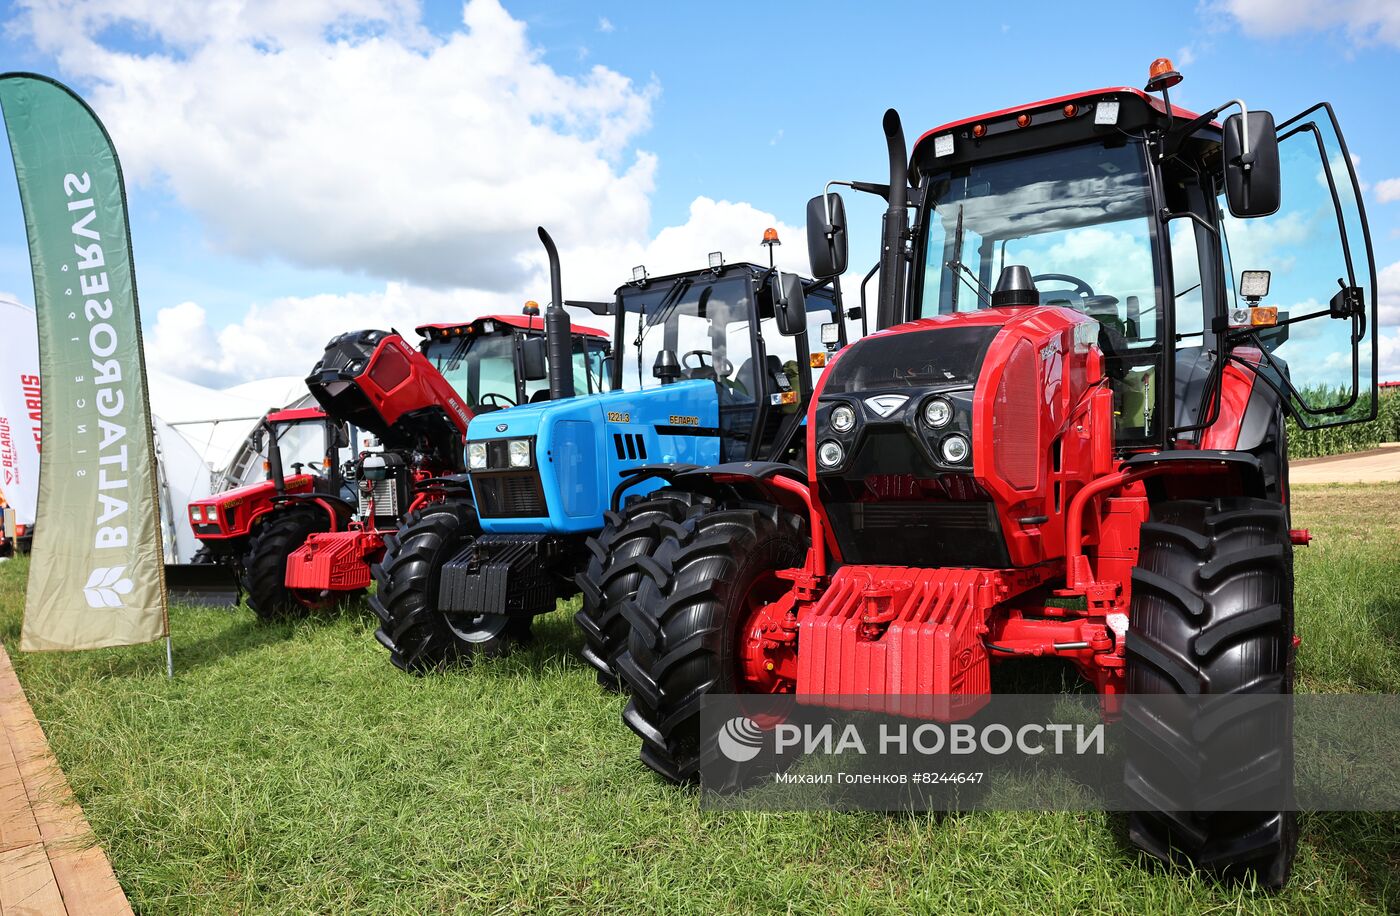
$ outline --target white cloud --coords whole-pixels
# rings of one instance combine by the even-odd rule
[[[1253,269],[1270,269],[1278,273],[1290,273],[1296,262],[1296,251],[1312,237],[1317,214],[1308,214],[1301,210],[1293,210],[1280,215],[1264,219],[1240,219],[1226,214],[1224,218],[1231,263],[1237,277],[1240,271]]]
[[[1400,381],[1400,328],[1393,328],[1382,333],[1378,339],[1379,375],[1380,381]]]
[[[1377,282],[1379,323],[1383,326],[1400,326],[1400,260],[1382,268],[1378,273]]]
[[[1237,20],[1246,34],[1258,37],[1278,37],[1302,31],[1319,31],[1342,27],[1353,41],[1362,45],[1380,43],[1400,46],[1400,5],[1392,0],[1222,0],[1216,5],[1218,9]]]
[[[492,312],[517,313],[525,299],[548,300],[547,276],[537,271],[529,282],[510,292],[465,288],[445,290],[392,281],[376,292],[283,298],[253,305],[240,320],[221,328],[212,327],[205,309],[193,301],[160,310],[148,324],[144,343],[151,368],[216,388],[255,378],[309,372],[327,340],[346,329],[394,328],[414,340],[413,327],[426,322],[466,320]],[[607,300],[630,276],[631,266],[643,263],[654,277],[704,267],[708,251],[722,250],[730,263],[748,259],[766,264],[766,254],[759,244],[765,228],[775,227],[786,244],[776,249],[776,262],[786,270],[807,271],[803,228],[780,223],[773,215],[747,204],[699,198],[692,203],[686,224],[665,228],[650,243],[581,242],[561,251],[564,294],[569,299]],[[609,326],[607,319],[581,314],[582,323]]]
[[[1383,179],[1376,183],[1374,187],[1377,199],[1382,203],[1391,203],[1400,201],[1400,178]]]
[[[597,26],[597,31],[601,33],[611,33],[615,31],[615,25],[606,17],[600,17]]]
[[[535,225],[549,225],[562,245],[585,239],[623,243],[646,235],[656,158],[631,144],[648,127],[656,85],[640,86],[615,71],[597,65],[580,78],[551,70],[527,38],[525,27],[494,0],[474,0],[464,7],[462,28],[441,39],[426,33],[413,0],[267,0],[209,6],[143,0],[27,0],[16,24],[40,50],[55,53],[65,76],[78,79],[112,132],[131,181],[162,184],[206,225],[215,243],[232,253],[439,287],[466,286],[501,291],[517,289],[538,260]],[[124,27],[155,42],[155,51],[128,54],[104,47],[98,38],[112,27]]]

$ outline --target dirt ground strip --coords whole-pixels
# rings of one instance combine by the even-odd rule
[[[1292,484],[1359,483],[1371,483],[1385,481],[1400,481],[1400,443],[1387,443],[1381,447],[1360,452],[1310,459],[1295,460],[1290,464],[1289,479]]]
[[[133,912],[102,849],[98,847],[80,806],[76,801],[21,688],[4,647],[0,645],[0,916],[27,914],[129,914]]]

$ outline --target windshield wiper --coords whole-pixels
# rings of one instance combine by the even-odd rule
[[[660,302],[655,310],[653,320],[648,321],[644,311],[639,317],[639,329],[634,345],[637,355],[638,389],[644,386],[642,371],[643,359],[641,347],[647,334],[654,327],[665,322],[669,317],[670,311],[677,307],[681,298],[688,290],[694,281],[690,278],[686,278],[676,284]]]
[[[471,342],[473,338],[467,337],[459,341],[445,360],[445,364],[442,368],[448,371],[456,371],[460,366],[460,362]]]
[[[990,294],[984,293],[984,289],[976,274],[959,260],[961,256],[964,232],[964,204],[959,203],[953,246],[955,259],[945,262],[945,266],[953,270],[956,277],[970,288],[987,306],[991,305]],[[957,312],[958,288],[955,283],[952,292],[952,311]],[[964,271],[975,282],[975,286],[963,275]]]
[[[946,266],[953,269],[957,274],[958,278],[970,289],[989,307],[991,306],[990,292],[983,286],[975,273],[968,267],[960,261],[946,261]],[[954,302],[956,306],[956,297]]]

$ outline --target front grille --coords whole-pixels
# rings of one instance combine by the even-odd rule
[[[477,501],[477,510],[480,517],[487,518],[542,517],[548,514],[544,496],[538,473],[533,470],[514,472],[472,473],[472,482]]]
[[[1005,568],[1010,565],[995,506],[989,502],[928,501],[849,502],[826,502],[826,510],[847,563],[925,567],[972,567]]]
[[[361,517],[367,517],[370,510],[370,501],[373,500],[373,510],[375,515],[380,517],[400,515],[397,497],[398,488],[396,479],[388,478],[380,481],[360,481],[358,513]],[[372,489],[367,493],[365,489],[365,484],[372,484]]]

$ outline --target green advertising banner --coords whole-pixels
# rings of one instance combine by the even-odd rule
[[[18,180],[32,264],[43,382],[39,494],[21,643],[23,650],[81,649],[149,642],[168,635],[155,461],[123,181],[120,166],[107,133],[90,108],[65,86],[33,73],[0,75],[0,101]]]

